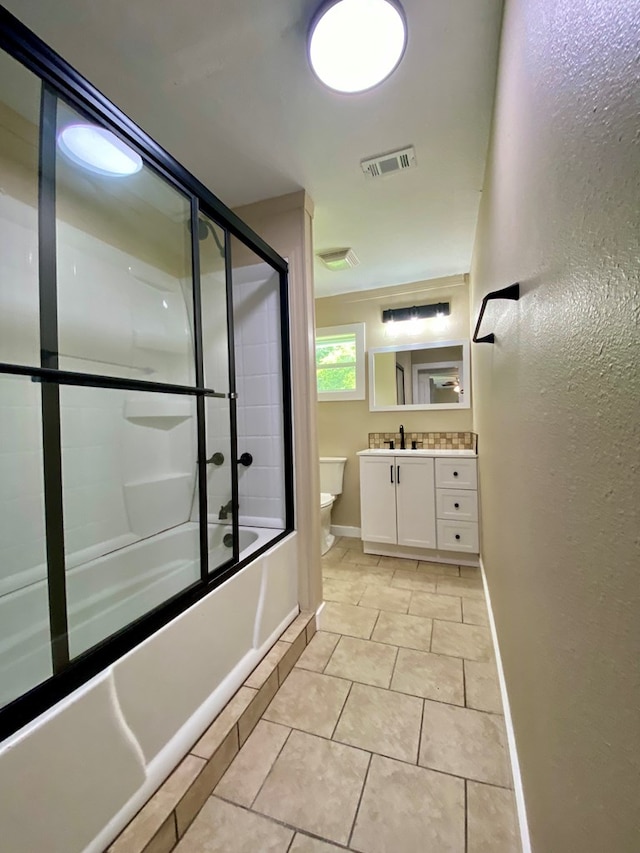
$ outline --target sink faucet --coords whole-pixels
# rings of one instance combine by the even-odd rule
[[[405,443],[405,432],[403,424],[400,424],[399,430],[400,436],[400,449],[404,450],[405,448],[406,450]]]
[[[220,507],[218,518],[220,520],[225,520],[228,518],[228,514],[232,511],[232,499],[228,503]]]

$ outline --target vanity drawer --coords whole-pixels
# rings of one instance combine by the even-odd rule
[[[477,492],[472,490],[436,489],[437,518],[443,519],[460,521],[477,522],[478,518],[477,497]]]
[[[455,489],[477,489],[477,464],[476,459],[437,458],[435,461],[436,488]]]
[[[437,541],[438,549],[445,550],[452,550],[464,552],[478,553],[479,549],[478,544],[478,524],[471,522],[460,522],[445,520],[437,520]]]

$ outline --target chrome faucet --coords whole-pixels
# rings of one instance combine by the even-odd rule
[[[228,514],[232,511],[232,499],[228,503],[220,507],[218,518],[220,520],[225,520],[228,518]]]
[[[400,449],[404,450],[405,448],[406,450],[405,443],[405,432],[403,424],[400,424],[399,430],[400,436]]]

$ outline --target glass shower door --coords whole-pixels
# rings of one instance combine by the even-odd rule
[[[224,397],[206,397],[204,401],[205,415],[206,478],[208,513],[208,573],[214,573],[231,560],[236,561],[239,553],[237,501],[234,430],[232,420],[235,416],[235,401],[231,397],[233,378],[229,354],[226,244],[225,232],[201,211],[198,223],[198,235],[200,274],[200,308],[201,312],[204,379],[205,386],[225,395]]]

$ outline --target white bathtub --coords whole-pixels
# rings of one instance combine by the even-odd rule
[[[298,612],[298,545],[295,531],[251,560],[238,572],[122,657],[0,745],[0,824],[3,828],[3,849],[24,853],[46,849],[48,853],[101,853],[151,796],[239,687]],[[77,633],[85,630],[84,622],[107,603],[111,618],[131,604],[122,597],[124,583],[133,600],[145,590],[155,595],[180,586],[176,580],[186,571],[184,539],[191,544],[194,525],[185,525],[68,572],[74,573],[73,596],[97,590],[95,579],[109,570],[110,582],[100,606],[97,600],[71,607]],[[270,540],[275,530],[243,531],[244,555]],[[212,548],[217,548],[226,528],[221,524],[210,530]],[[16,778],[29,779],[29,798],[24,795],[24,785],[16,785]],[[127,576],[126,566],[135,567],[135,580]],[[38,802],[38,821],[33,821],[33,802]],[[4,614],[0,613],[0,630],[4,630]],[[34,593],[30,587],[23,592],[26,598]],[[6,673],[0,673],[0,684],[6,681]],[[175,567],[176,554],[183,564]],[[0,609],[9,603],[0,599]]]
[[[199,531],[197,522],[187,522],[172,529],[126,546],[79,565],[79,554],[74,555],[69,561],[73,567],[67,570],[67,591],[70,653],[73,658],[190,586],[200,578]],[[51,666],[45,570],[42,566],[37,572],[38,580],[24,588],[0,597],[0,701],[4,704],[50,676]],[[231,533],[231,526],[209,523],[209,555],[211,569],[231,558],[231,548],[224,545],[224,535]],[[244,560],[269,542],[277,533],[274,529],[240,529],[240,559]]]

